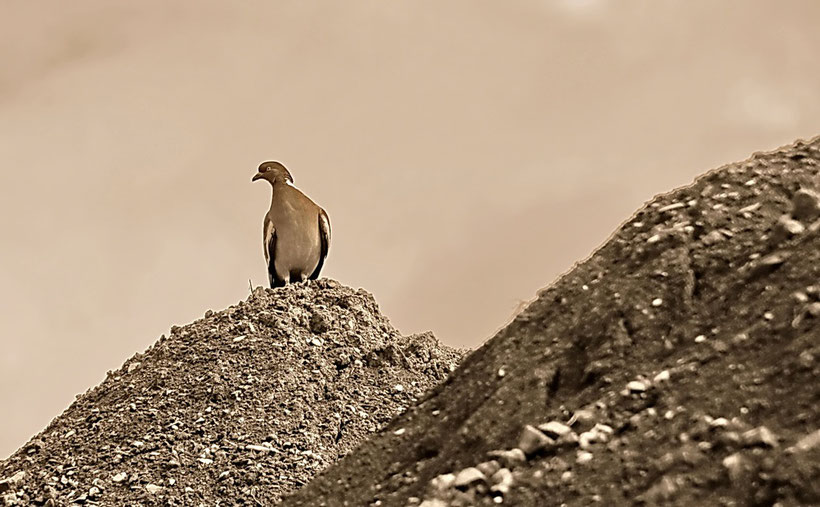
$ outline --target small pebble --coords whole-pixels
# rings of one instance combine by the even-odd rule
[[[585,464],[590,462],[593,458],[593,454],[587,451],[579,451],[576,458],[577,463],[581,464]]]
[[[727,469],[728,475],[733,482],[737,482],[741,480],[747,467],[747,465],[743,457],[740,454],[736,453],[725,458],[722,462],[723,466]]]
[[[492,477],[501,467],[498,461],[494,460],[489,461],[485,461],[475,466],[485,477]]]
[[[686,205],[685,204],[681,202],[677,202],[663,207],[658,210],[660,212],[666,212],[676,210],[684,207]]]
[[[493,484],[491,491],[500,493],[501,495],[507,494],[514,481],[512,473],[508,468],[501,468],[492,475],[491,480]]]
[[[454,483],[456,478],[455,474],[450,473],[446,474],[443,474],[436,477],[431,480],[430,484],[433,489],[439,491],[444,491],[450,488]]]
[[[488,452],[488,456],[499,460],[503,464],[508,467],[513,467],[526,462],[526,456],[522,450],[518,448],[516,448],[509,450],[496,450]]]
[[[701,238],[701,242],[708,246],[721,242],[725,239],[724,235],[718,230],[714,230]]]
[[[783,215],[776,222],[771,235],[773,241],[780,242],[794,236],[802,234],[805,230],[805,226],[800,221],[792,219],[789,215]]]
[[[639,381],[635,380],[637,381],[632,381],[627,384],[627,389],[632,393],[641,393],[646,391],[649,387],[643,382]]]
[[[803,437],[792,447],[790,449],[791,452],[804,452],[809,451],[819,446],[820,446],[820,429],[819,429]]]
[[[743,442],[746,446],[752,446],[761,445],[774,448],[778,446],[778,437],[765,426],[760,426],[745,432],[741,435]]]

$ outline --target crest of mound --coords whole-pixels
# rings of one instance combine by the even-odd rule
[[[307,481],[415,401],[426,390],[446,377],[461,358],[461,353],[440,345],[430,333],[403,338],[389,323],[370,294],[324,279],[272,290],[257,288],[247,300],[220,312],[207,312],[204,318],[184,327],[175,327],[144,353],[135,355],[98,386],[84,393],[48,427],[0,465],[0,500],[21,505],[101,504],[106,505],[215,505],[222,501],[270,504]]]
[[[522,506],[571,505],[820,505],[820,224],[820,137],[712,170],[690,185],[656,197],[629,219],[598,250],[550,286],[505,328],[465,359],[447,381],[350,454],[285,501],[284,505],[367,505],[436,507],[498,504]]]

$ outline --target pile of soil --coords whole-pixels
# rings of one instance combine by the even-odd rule
[[[820,505],[820,195],[820,137],[708,172],[692,185],[655,198],[621,226],[601,248],[545,290],[514,321],[466,359],[446,381],[354,451],[285,501],[283,505],[420,505],[427,507],[506,504],[519,506],[663,504],[682,505]]]
[[[245,301],[183,327],[175,327],[143,354],[137,354],[95,388],[81,396],[47,428],[0,465],[0,505],[206,505],[235,504],[268,505],[303,484],[411,404],[454,369],[463,353],[441,346],[430,333],[403,338],[380,313],[372,295],[323,279],[272,290],[259,288]]]

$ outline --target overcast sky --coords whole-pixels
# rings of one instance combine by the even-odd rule
[[[323,275],[372,291],[393,323],[406,334],[431,329],[447,345],[478,347],[527,300],[597,246],[643,202],[718,165],[820,133],[819,1],[448,0],[223,2],[214,1],[4,0],[0,12],[0,179],[2,341],[0,349],[0,458],[8,455],[129,356],[150,346],[163,332],[246,298],[249,278],[256,285],[266,283],[260,228],[270,200],[269,186],[249,181],[260,160],[277,159],[289,166],[297,185],[330,213],[334,239]]]

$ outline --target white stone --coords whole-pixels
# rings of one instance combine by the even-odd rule
[[[646,391],[648,387],[644,382],[638,381],[631,381],[626,386],[629,391],[633,393],[641,393]]]
[[[576,458],[577,463],[581,464],[585,464],[590,462],[593,458],[593,454],[587,451],[579,451]]]
[[[487,479],[481,471],[474,467],[469,467],[460,471],[455,477],[453,484],[456,487],[463,487],[468,486],[477,482],[484,481]]]
[[[568,434],[572,431],[570,427],[564,424],[557,421],[550,421],[550,422],[539,425],[538,429],[545,433],[549,437],[557,439]]]

